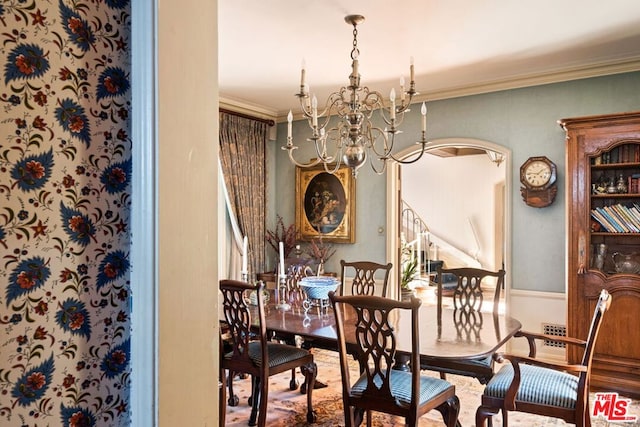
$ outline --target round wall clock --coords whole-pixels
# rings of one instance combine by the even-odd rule
[[[546,157],[542,156],[531,157],[524,162],[520,169],[520,180],[523,185],[521,192],[523,199],[527,205],[539,208],[549,206],[554,200],[557,193],[556,179],[557,173],[556,165]]]

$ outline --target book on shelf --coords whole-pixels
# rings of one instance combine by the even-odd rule
[[[591,210],[591,214],[594,219],[603,227],[606,232],[610,232],[614,233],[618,231],[602,213],[597,210],[597,208]]]
[[[603,209],[609,216],[616,227],[620,232],[627,233],[631,232],[629,228],[626,226],[625,222],[614,209],[610,206],[604,206]]]
[[[602,226],[605,231],[613,233],[640,233],[640,207],[636,204],[630,207],[620,204],[610,205],[612,206],[597,207],[591,210],[591,217]]]

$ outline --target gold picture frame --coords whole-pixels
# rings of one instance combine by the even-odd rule
[[[295,218],[296,238],[300,240],[311,240],[321,236],[323,240],[338,243],[355,243],[355,180],[349,167],[342,166],[333,174],[327,173],[323,165],[313,167],[307,168],[296,167],[296,197]],[[330,170],[336,167],[329,165]]]

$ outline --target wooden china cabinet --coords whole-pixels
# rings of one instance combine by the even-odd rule
[[[640,216],[640,190],[637,185],[640,180],[640,112],[563,119],[558,122],[567,133],[566,158],[567,262],[567,323],[568,335],[584,339],[587,335],[591,318],[601,289],[607,289],[612,296],[612,305],[605,317],[598,339],[592,373],[592,388],[618,392],[627,396],[640,397]],[[569,363],[580,362],[580,350],[568,349]]]

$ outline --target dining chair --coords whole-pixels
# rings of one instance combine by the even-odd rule
[[[482,285],[488,286],[490,280],[495,287],[490,315],[497,316],[499,307],[501,292],[504,286],[505,271],[501,269],[497,272],[476,268],[467,267],[447,269],[439,267],[437,271],[437,316],[440,323],[444,301],[445,281],[455,283],[454,288],[450,290],[454,312],[454,321],[460,338],[469,340],[478,339],[484,320],[483,308],[484,300]],[[421,365],[421,369],[438,371],[444,380],[447,374],[453,374],[474,377],[482,384],[486,384],[494,374],[494,365],[493,354],[473,359],[458,359],[440,360],[437,367],[426,364]]]
[[[529,356],[524,357],[508,354],[497,354],[496,359],[501,362],[507,360],[511,363],[505,364],[488,383],[482,396],[481,405],[476,412],[476,427],[483,427],[488,419],[490,427],[492,417],[502,410],[503,426],[508,427],[508,411],[517,411],[563,419],[565,422],[574,424],[578,427],[591,427],[589,404],[589,387],[593,354],[603,317],[611,303],[611,295],[603,289],[596,303],[589,332],[586,340],[567,337],[553,336],[521,331],[515,336],[526,337],[529,345]],[[567,364],[536,359],[536,340],[550,340],[584,348],[582,359],[579,364]]]
[[[341,259],[341,275],[340,296],[345,295],[346,283],[346,273],[349,272],[353,274],[353,279],[351,285],[351,295],[374,295],[376,292],[376,281],[375,274],[381,272],[385,275],[381,280],[382,289],[379,296],[386,297],[387,293],[387,288],[390,271],[393,265],[392,263],[382,264],[370,261],[359,261],[349,262]]]
[[[222,367],[232,373],[245,373],[251,376],[252,390],[250,401],[252,408],[249,421],[250,426],[265,426],[268,396],[269,377],[298,367],[305,376],[307,386],[307,422],[312,423],[317,420],[312,404],[312,395],[317,369],[312,355],[309,351],[297,347],[268,340],[265,321],[263,283],[259,282],[255,285],[235,280],[220,280],[220,287],[223,297],[223,310],[232,349],[227,352],[221,352]],[[246,293],[256,291],[257,305],[257,322],[251,318],[251,311],[248,305]],[[229,401],[234,398],[230,380]]]
[[[416,426],[420,417],[434,408],[440,412],[446,425],[452,427],[456,425],[460,407],[458,398],[455,393],[455,386],[442,379],[421,375],[420,370],[409,371],[393,369],[396,357],[397,338],[394,332],[394,324],[399,310],[410,310],[412,327],[411,338],[411,366],[419,366],[419,330],[418,313],[421,301],[413,296],[410,301],[398,301],[377,296],[363,295],[337,296],[335,292],[330,292],[329,296],[335,316],[342,382],[342,395],[346,427],[359,426],[367,413],[367,425],[371,426],[371,412],[376,411],[404,417],[407,426]],[[352,381],[348,362],[351,353],[358,360],[360,375]],[[356,313],[346,318],[347,313]]]

